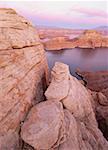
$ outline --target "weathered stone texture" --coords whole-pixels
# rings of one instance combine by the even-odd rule
[[[43,99],[43,88],[40,87],[46,86],[45,85],[47,73],[47,66],[45,54],[43,47],[41,44],[35,29],[27,20],[17,14],[14,10],[10,9],[0,9],[0,138],[6,134],[11,137],[11,131],[14,136],[13,132],[16,131],[18,132],[21,121],[23,121],[26,114],[30,108],[34,103],[38,103],[39,101]],[[38,89],[39,92],[40,90],[40,94],[36,95]],[[8,147],[8,149],[12,149],[10,148]],[[5,142],[5,137],[4,140]]]

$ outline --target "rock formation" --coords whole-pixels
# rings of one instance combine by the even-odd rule
[[[59,37],[70,37],[71,38],[76,37],[83,33],[84,31],[84,29],[75,29],[63,28],[49,27],[41,26],[37,26],[37,30],[40,38],[41,40],[54,38]]]
[[[91,49],[102,47],[108,47],[108,37],[103,35],[97,31],[93,30],[88,30],[86,31],[78,37],[77,38],[69,39],[69,37],[66,37],[68,38],[61,36],[63,37],[55,37],[46,41],[43,41],[43,44],[46,50],[59,50],[63,49],[74,48],[78,47],[81,48],[93,48]]]
[[[71,48],[75,48],[76,44],[76,40],[69,40],[69,38],[65,37],[56,37],[49,40],[45,41],[42,42],[44,46],[45,49],[48,50],[59,50]]]
[[[39,102],[39,101],[44,99],[43,93],[46,87],[47,73],[48,70],[47,67],[46,59],[44,53],[45,53],[43,47],[40,42],[38,35],[37,35],[35,30],[29,22],[21,16],[18,15],[14,10],[1,8],[0,11],[0,88],[0,143],[0,150],[17,150],[18,146],[19,137],[18,133],[20,129],[21,122],[24,121],[25,118],[28,112],[32,105]]]
[[[89,90],[74,77],[70,75],[68,66],[62,63],[56,63],[51,73],[51,82],[49,86],[46,91],[46,87],[48,82],[48,69],[45,54],[43,47],[40,42],[39,38],[36,32],[34,27],[25,19],[17,14],[14,10],[10,9],[0,9],[0,77],[0,136],[0,150],[68,150],[108,150],[107,134],[106,136],[102,127],[100,132],[98,125],[101,126],[101,117],[105,124],[105,128],[107,132],[108,120],[107,121],[108,116],[108,101],[106,98],[106,96],[101,93],[95,92]],[[105,94],[106,88],[101,90]],[[97,124],[96,117],[98,121]],[[104,135],[106,138],[105,140]]]
[[[80,70],[76,72],[78,73],[76,74],[78,74],[83,77],[83,80],[86,81],[86,86],[91,90],[90,93],[91,93],[93,97],[92,106],[94,109],[99,126],[99,127],[103,133],[104,135],[107,139],[108,141],[108,71],[89,72],[81,72]]]
[[[76,78],[70,75],[68,66],[64,64],[57,62],[52,70],[51,75],[51,82],[45,93],[47,100],[46,102],[42,102],[33,107],[21,128],[21,136],[24,141],[32,146],[36,149],[51,150],[107,150],[108,148],[108,143],[104,137],[103,138],[102,132],[98,129],[98,125],[95,116],[94,110],[91,102],[94,101],[93,97],[90,92],[90,91],[85,88]],[[66,87],[66,92],[65,90]]]
[[[104,47],[108,47],[108,37],[103,36],[102,34],[97,31],[93,30],[88,30],[84,32],[78,39],[77,43],[77,47],[84,48],[92,48],[95,49],[93,48]]]
[[[40,149],[39,150],[43,149],[47,149],[47,150],[53,147],[54,147],[58,146],[62,141],[63,143],[63,137],[65,137],[64,126],[62,125],[64,125],[63,121],[64,117],[62,104],[58,102],[49,101],[45,101],[38,104],[32,108],[27,118],[22,127],[21,132],[21,136],[25,141],[36,149]]]
[[[86,84],[88,85],[86,85],[90,90],[98,92],[102,92],[108,99],[108,71],[104,71],[90,72],[83,72],[79,70],[77,72],[78,75],[82,76],[84,81],[86,81]]]
[[[101,130],[103,133],[103,134],[108,141],[108,98],[104,95],[102,95],[104,94],[100,92],[96,92],[90,91],[92,96],[93,96],[93,101],[90,102],[92,102],[92,106],[96,115],[96,118],[98,122],[98,126]]]

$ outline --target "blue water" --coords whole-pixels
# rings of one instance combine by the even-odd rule
[[[95,49],[82,49],[77,48],[73,49],[69,49],[57,51],[46,51],[47,58],[50,70],[53,67],[55,62],[57,61],[65,63],[69,65],[70,71],[72,75],[77,76],[75,72],[77,68],[79,68],[83,71],[97,71],[108,70],[108,49],[106,48],[100,48],[93,50]]]

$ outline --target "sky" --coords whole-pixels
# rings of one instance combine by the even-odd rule
[[[79,28],[84,29],[91,28],[95,28],[99,26],[107,26],[108,24],[108,11],[107,13],[108,5],[108,1],[106,0],[99,1],[95,0],[88,1],[82,0],[63,0],[48,0],[50,1],[44,0],[37,1],[27,0],[22,1],[18,0],[14,1],[4,0],[5,1],[0,1],[0,7],[7,7],[15,9],[18,13],[24,16],[30,20],[34,25],[49,26],[55,27],[70,28]]]

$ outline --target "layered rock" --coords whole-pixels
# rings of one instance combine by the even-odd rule
[[[43,41],[43,44],[46,50],[59,50],[71,48],[75,48],[76,44],[76,40],[74,43],[74,40],[69,40],[69,38],[65,37],[56,37],[49,40],[45,41]]]
[[[88,30],[86,31],[80,36],[78,40],[78,44],[77,47],[84,48],[91,48],[104,47],[108,47],[108,37],[103,36],[100,32],[93,30]]]
[[[54,38],[59,37],[68,37],[72,38],[78,36],[84,32],[84,30],[82,29],[70,29],[66,28],[68,29],[64,28],[58,28],[54,27],[56,28],[52,27],[54,28],[50,27],[47,27],[37,26],[38,33],[41,40]]]
[[[62,36],[63,37],[55,37],[46,41],[43,42],[43,44],[46,50],[58,50],[72,48],[77,48],[75,47],[84,48],[91,48],[95,49],[93,48],[104,47],[108,47],[108,37],[103,35],[99,32],[94,30],[88,30],[86,31],[78,37],[76,38],[70,39],[68,36],[67,38]]]
[[[18,134],[20,127],[21,122],[23,121],[32,105],[39,102],[39,101],[44,99],[43,93],[45,89],[47,76],[47,65],[43,47],[41,44],[38,36],[35,29],[30,22],[29,22],[24,18],[23,17],[18,15],[14,10],[10,9],[0,9],[0,88],[0,143],[0,148],[1,150],[12,149],[17,149],[16,147],[18,144],[18,140],[19,136]]]
[[[57,150],[92,150],[107,150],[108,148],[108,143],[98,128],[98,125],[95,116],[94,110],[91,102],[94,101],[93,96],[92,96],[90,91],[85,88],[76,78],[70,75],[68,66],[64,64],[57,62],[52,70],[51,75],[52,79],[50,84],[45,93],[47,100],[46,102],[42,102],[39,104],[33,107],[28,116],[21,129],[21,133],[23,140],[27,143],[28,143],[36,149]],[[57,107],[57,105],[60,105],[60,107]],[[63,106],[62,108],[61,106],[62,104]],[[62,124],[61,122],[60,120],[62,120]]]

